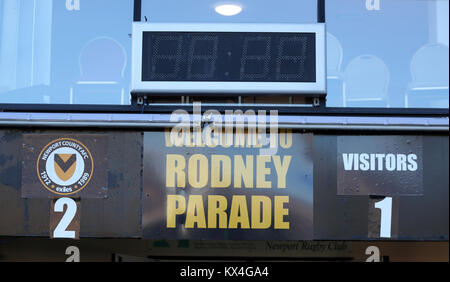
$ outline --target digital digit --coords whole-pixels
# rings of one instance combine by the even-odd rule
[[[176,79],[180,70],[180,66],[182,58],[182,51],[183,35],[165,35],[163,36],[156,36],[152,56],[151,78],[157,80]]]
[[[290,36],[288,37],[280,37],[280,43],[278,49],[277,63],[276,72],[276,76],[278,81],[293,81],[301,80],[304,75],[305,71],[305,65],[307,46],[308,41],[306,37],[296,36]]]
[[[266,78],[269,72],[270,55],[271,47],[271,37],[265,36],[248,36],[244,38],[243,50],[243,54],[241,58],[240,77],[241,80],[260,80]]]
[[[386,197],[386,198],[379,202],[375,203],[375,208],[377,208],[381,210],[380,231],[380,237],[385,238],[391,238],[391,234],[392,212],[392,197]]]
[[[72,221],[76,214],[77,210],[77,204],[73,199],[69,198],[60,198],[55,202],[54,207],[54,212],[64,212],[64,206],[67,206],[66,212],[64,214],[61,220],[53,232],[53,238],[69,238],[74,239],[76,236],[75,231],[68,231],[66,230],[69,225]]]
[[[189,49],[188,68],[188,79],[208,79],[213,77],[215,71],[216,65],[218,45],[218,36],[209,36],[205,35],[203,36],[193,36],[191,42]]]

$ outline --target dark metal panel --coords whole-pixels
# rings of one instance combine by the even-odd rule
[[[399,219],[399,237],[406,237],[411,239],[424,240],[428,239],[445,240],[449,240],[449,140],[448,136],[429,136],[424,138],[424,144],[423,148],[424,152],[424,174],[423,185],[424,193],[423,197],[403,197],[399,199]]]
[[[48,233],[48,220],[50,204],[49,200],[33,199],[26,200],[21,198],[22,142],[22,132],[15,130],[9,130],[7,131],[0,131],[0,235],[6,235],[11,236],[28,234],[32,234],[38,236],[46,236]]]
[[[141,132],[127,132],[109,131],[110,138],[108,152],[108,182],[109,194],[107,199],[84,199],[81,204],[81,236],[96,237],[141,237],[141,171],[143,138]],[[372,206],[377,201],[366,196],[337,196],[337,136],[315,134],[314,142],[314,239],[327,240],[364,240],[377,238],[376,229],[380,225],[373,219],[380,216]],[[393,240],[448,240],[448,212],[449,187],[448,176],[449,151],[448,135],[424,135],[423,140],[423,196],[401,196],[393,198]],[[22,158],[22,133],[67,133],[67,131],[28,131],[11,129],[13,130],[0,130],[0,235],[11,236],[48,236],[50,203],[48,199],[22,199],[20,186]],[[161,163],[153,157],[151,163],[156,170]]]
[[[141,185],[142,141],[142,133],[138,132],[115,132],[110,135],[108,154],[108,198],[100,202],[95,199],[86,199],[82,201],[81,228],[81,236],[92,237],[141,237]]]
[[[20,144],[22,136],[21,132],[15,130],[1,131],[0,132],[0,234],[5,235],[9,235],[24,234],[27,226],[28,216],[28,202],[21,200],[21,159],[22,157]]]
[[[16,225],[24,224],[25,226],[23,235],[28,236],[49,236],[50,210],[50,199],[23,199],[24,203],[24,208],[25,222],[15,222]],[[11,200],[16,200],[15,198]]]
[[[104,199],[82,199],[81,204],[81,237],[141,237],[141,216],[141,180],[142,132],[96,132],[109,135],[108,158],[108,197]],[[21,199],[22,134],[31,133],[58,134],[68,134],[68,131],[48,131],[0,130],[0,235],[9,236],[49,236],[50,199]],[[90,132],[76,131],[81,134]]]
[[[337,136],[315,135],[314,138],[314,232],[314,239],[320,239],[331,238],[334,240],[346,239],[344,240],[367,238],[367,231],[368,205],[369,201],[368,197],[357,197],[341,196],[337,195],[337,172],[336,168],[337,158]]]
[[[380,239],[380,235],[373,230],[375,226],[380,226],[380,222],[374,222],[374,206],[375,201],[368,196],[343,196],[337,195],[337,136],[325,135],[315,135],[315,161],[314,220],[314,239],[329,240],[357,240]],[[448,136],[423,136],[423,195],[394,196],[392,202],[392,236],[388,239],[399,240],[448,240],[449,211],[448,206],[449,195],[448,168]]]

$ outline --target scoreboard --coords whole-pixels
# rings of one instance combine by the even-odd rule
[[[403,135],[313,133],[281,129],[271,139],[280,146],[270,154],[263,153],[268,146],[254,141],[256,136],[244,131],[226,132],[218,137],[219,143],[209,142],[215,133],[198,134],[194,129],[181,132],[169,128],[160,130],[97,130],[94,134],[81,130],[66,129],[58,132],[51,130],[34,130],[25,132],[21,129],[0,130],[0,155],[5,161],[0,163],[0,236],[62,236],[57,231],[76,231],[74,238],[88,237],[111,238],[141,238],[161,240],[412,240],[448,241],[448,201],[449,197],[448,166],[448,136],[415,134]],[[61,204],[70,207],[65,211],[60,210]]]
[[[310,95],[319,96],[325,95],[325,24],[310,24],[306,25],[292,24],[164,24],[135,23],[133,33],[132,93],[153,93],[176,94],[184,93],[207,94],[242,94],[249,93],[253,95],[266,94]]]

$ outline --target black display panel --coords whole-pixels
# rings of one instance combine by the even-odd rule
[[[316,82],[316,42],[315,33],[272,33],[250,32],[143,32],[142,71],[142,81],[206,81],[255,82]]]

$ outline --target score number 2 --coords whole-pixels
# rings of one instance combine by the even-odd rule
[[[67,207],[66,211],[60,221],[56,227],[53,232],[53,238],[65,238],[76,239],[76,232],[66,230],[75,217],[77,212],[77,203],[73,199],[69,198],[60,198],[55,202],[53,211],[59,213],[64,212],[64,206],[68,206]]]

